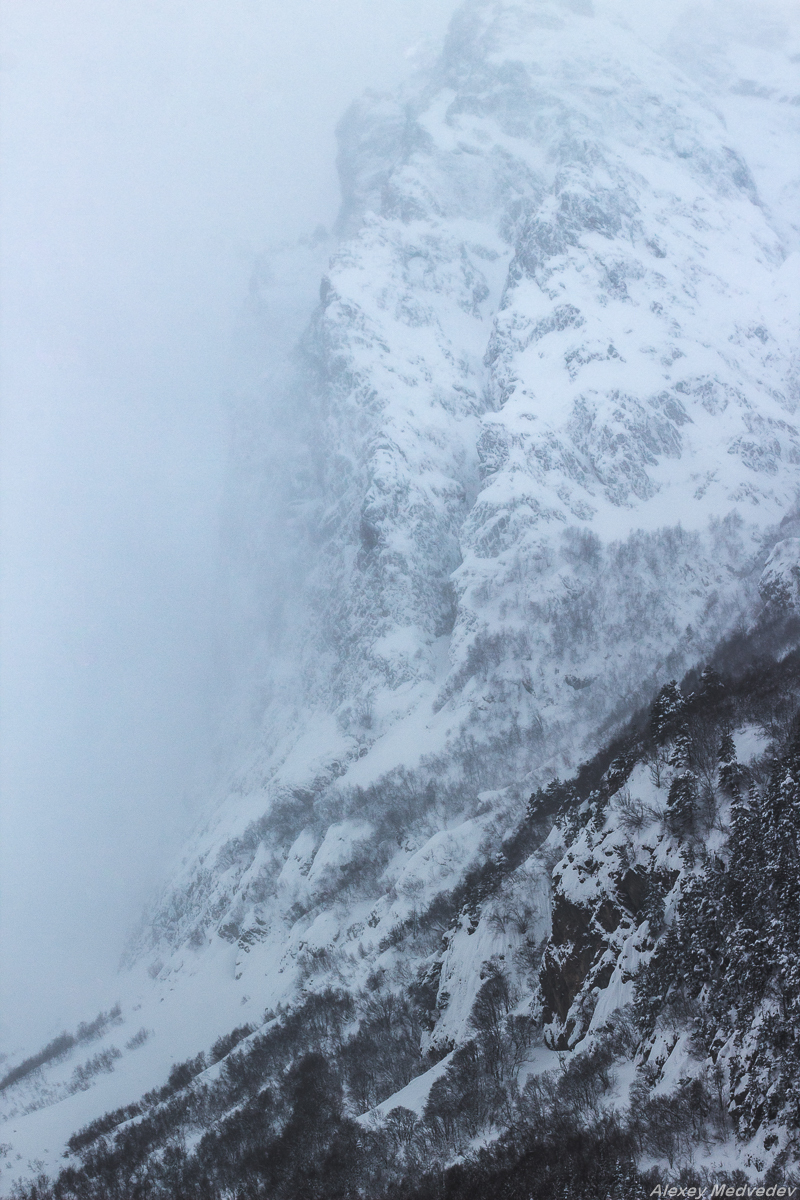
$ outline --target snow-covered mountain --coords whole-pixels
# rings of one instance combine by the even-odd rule
[[[252,1031],[314,995],[403,996],[422,979],[433,998],[415,1037],[418,1062],[348,1095],[351,1113],[420,1108],[453,1048],[469,1041],[484,984],[526,946],[529,972],[514,968],[515,1013],[550,1028],[549,1043],[575,1052],[591,1023],[586,962],[557,949],[569,940],[568,869],[559,874],[554,933],[552,864],[533,842],[488,920],[472,893],[525,815],[528,795],[592,757],[663,684],[710,658],[721,639],[786,610],[797,594],[800,461],[800,237],[798,171],[800,25],[790,10],[709,5],[656,32],[612,0],[469,0],[455,16],[440,60],[397,95],[364,97],[339,127],[343,202],[337,239],[291,380],[276,374],[262,400],[260,448],[247,447],[267,537],[254,536],[254,574],[270,597],[257,743],[144,923],[122,980],[123,1009],[90,1035],[118,1051],[75,1081],[77,1039],[6,1088],[12,1155],[45,1163],[80,1125],[162,1083],[171,1062],[196,1054],[236,1026]],[[619,990],[618,955],[635,955],[621,933],[594,992],[615,985],[599,1007],[605,1017],[633,997]],[[600,818],[585,855],[622,853]],[[678,843],[652,860],[672,887]],[[539,841],[545,840],[559,805],[542,806]]]

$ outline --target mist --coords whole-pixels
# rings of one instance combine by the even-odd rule
[[[140,910],[225,773],[225,750],[216,731],[231,688],[223,503],[229,491],[228,416],[235,369],[232,337],[258,256],[334,223],[339,197],[335,169],[335,126],[347,104],[366,88],[390,88],[434,50],[455,6],[451,0],[304,0],[290,6],[270,0],[144,0],[126,7],[109,0],[2,0],[2,256],[2,911],[2,1041],[10,1050],[89,1016],[99,998],[111,996],[118,958]]]

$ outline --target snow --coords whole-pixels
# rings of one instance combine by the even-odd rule
[[[311,830],[305,829],[296,838],[290,849],[285,863],[278,877],[278,887],[285,888],[288,893],[296,894],[307,876],[311,866],[317,844],[317,840]]]
[[[471,819],[452,829],[443,830],[431,837],[406,863],[393,883],[399,893],[419,894],[422,902],[456,881],[460,872],[461,864],[469,865],[472,860],[477,858],[483,840],[484,830],[481,822]]]
[[[747,724],[732,733],[736,750],[737,760],[741,763],[747,765],[764,753],[772,739],[759,725]]]
[[[445,1073],[453,1054],[448,1054],[427,1071],[422,1073],[403,1088],[372,1109],[358,1118],[361,1124],[368,1126],[377,1118],[382,1118],[398,1107],[404,1107],[420,1115],[423,1111],[431,1088],[434,1082]]]
[[[472,0],[466,43],[396,97],[367,97],[343,121],[344,228],[303,343],[303,376],[289,386],[274,490],[259,492],[259,517],[287,529],[275,566],[286,594],[258,690],[269,698],[255,745],[152,909],[119,983],[124,1024],[90,1049],[122,1045],[142,1026],[154,1034],[84,1092],[62,1096],[83,1049],[33,1082],[50,1106],[14,1115],[8,1136],[23,1174],[35,1159],[51,1170],[74,1128],[164,1082],[171,1063],[197,1053],[237,1024],[263,1024],[265,1010],[330,984],[357,990],[379,964],[396,981],[418,967],[381,940],[500,847],[533,787],[587,757],[623,717],[759,611],[759,573],[773,591],[795,577],[797,538],[777,542],[779,521],[796,505],[800,441],[797,425],[800,232],[797,222],[797,124],[786,38],[701,16],[673,31],[624,0],[597,0],[594,19],[564,9],[558,29],[537,23],[535,6]],[[587,905],[612,888],[624,844],[631,863],[675,870],[678,856],[659,826],[668,786],[639,763],[624,789],[646,811],[642,828],[623,837],[613,804],[605,830],[582,833],[557,867],[561,888]],[[503,911],[488,904],[472,933],[464,920],[442,951],[438,1041],[465,1039],[484,962],[501,961],[525,992],[516,957],[523,935]],[[550,885],[543,858],[533,858],[500,896],[508,911],[525,900],[529,937],[538,942],[550,927]],[[612,944],[618,963],[594,1010],[593,1031],[630,1000],[639,933],[625,927]],[[401,1104],[418,1112],[445,1059],[376,1109]],[[750,725],[734,734],[741,763],[765,749],[764,731]],[[398,833],[386,834],[385,807],[408,806]],[[664,1048],[669,1076],[684,1068],[683,1047]],[[357,808],[369,792],[378,810]]]

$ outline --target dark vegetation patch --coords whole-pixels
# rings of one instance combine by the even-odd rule
[[[0,1079],[0,1091],[4,1090],[28,1076],[38,1069],[63,1057],[76,1046],[90,1042],[103,1035],[107,1029],[121,1021],[121,1008],[117,1005],[107,1013],[101,1012],[92,1022],[82,1022],[74,1034],[64,1032],[55,1038],[36,1054],[25,1059]]]

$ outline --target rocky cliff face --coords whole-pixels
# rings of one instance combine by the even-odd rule
[[[645,661],[648,677],[671,652],[687,659],[703,639],[707,607],[721,606],[711,638],[730,617],[720,579],[755,548],[751,535],[790,504],[798,449],[791,417],[800,395],[774,287],[785,253],[760,203],[755,184],[707,95],[616,27],[561,7],[475,5],[456,18],[442,65],[416,94],[353,111],[343,127],[347,222],[360,225],[333,262],[309,342],[319,365],[324,439],[321,535],[326,552],[319,585],[330,617],[320,630],[321,645],[342,647],[332,673],[335,685],[374,701],[435,674],[434,643],[448,636],[448,671],[438,690],[437,703],[496,703],[550,724],[564,705],[597,720],[606,708],[587,685],[570,693],[563,675],[599,673],[609,643],[618,648],[608,681],[615,697],[630,697]],[[686,578],[679,599],[670,588],[670,614],[661,606],[665,576]],[[640,660],[633,666],[624,631],[634,627]],[[709,521],[727,518],[730,525],[710,538]],[[741,289],[743,255],[748,263],[748,294]]]
[[[337,986],[350,995],[405,994],[412,976],[419,1063],[357,1093],[369,1108],[471,1038],[478,1001],[539,1024],[547,1046],[571,1051],[631,996],[636,973],[653,949],[656,915],[684,869],[679,841],[655,834],[665,806],[644,762],[624,766],[617,789],[604,780],[604,816],[577,828],[550,795],[512,846],[530,792],[591,755],[659,686],[707,658],[720,638],[754,621],[762,595],[773,615],[796,595],[793,515],[800,468],[796,192],[790,176],[765,166],[752,128],[790,156],[797,128],[788,32],[770,19],[743,34],[712,13],[708,24],[682,25],[657,49],[624,24],[620,5],[542,1],[470,0],[456,15],[440,61],[396,96],[367,96],[346,115],[340,128],[343,204],[338,237],[303,344],[299,378],[263,402],[283,409],[275,489],[286,534],[277,559],[286,575],[283,615],[273,642],[262,735],[232,789],[155,907],[132,952],[132,984],[159,1038],[188,1053],[237,1022],[263,1023],[265,1012]],[[197,1016],[210,992],[219,997],[220,1016]],[[187,1003],[196,1016],[176,1033]]]
[[[480,789],[506,787],[569,764],[604,728],[700,657],[757,602],[754,582],[795,494],[800,447],[793,417],[799,397],[786,229],[761,200],[753,174],[715,105],[717,95],[605,14],[567,5],[471,3],[457,14],[440,63],[399,96],[367,97],[347,115],[341,126],[342,241],[321,284],[320,303],[304,341],[307,373],[297,420],[305,433],[295,461],[292,537],[305,570],[282,645],[280,674],[256,759],[238,785],[250,798],[226,805],[193,879],[192,928],[167,920],[178,943],[201,922],[212,930],[249,885],[262,833],[283,822],[282,851],[326,810],[350,816],[354,794],[398,769],[415,771],[421,793],[433,778],[458,790],[459,811]],[[223,892],[207,865],[233,833],[238,874]],[[258,868],[259,905],[272,895],[281,859]]]

